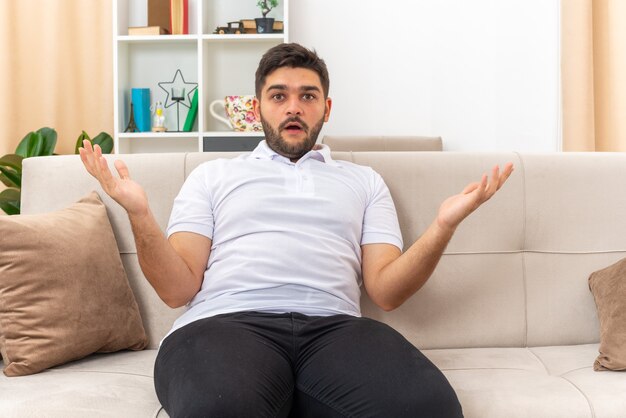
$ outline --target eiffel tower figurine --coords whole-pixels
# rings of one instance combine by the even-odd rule
[[[133,103],[131,101],[130,106],[130,119],[126,128],[124,132],[138,132],[137,126],[136,125],[134,119]]]

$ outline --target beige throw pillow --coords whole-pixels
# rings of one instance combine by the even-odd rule
[[[594,363],[594,370],[598,371],[605,370],[626,370],[626,258],[604,269],[592,273],[589,278],[589,286],[595,300],[600,324],[600,338],[599,355]]]
[[[0,328],[6,376],[15,376],[36,373],[50,367],[81,358],[95,352],[111,352],[124,349],[141,350],[148,344],[136,302],[122,265],[116,241],[104,205],[96,193],[92,193],[66,209],[44,214],[0,217]]]

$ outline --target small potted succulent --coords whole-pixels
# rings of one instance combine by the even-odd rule
[[[273,31],[274,18],[268,18],[267,15],[271,10],[278,6],[278,0],[258,0],[257,5],[261,10],[263,17],[255,19],[256,23],[257,33],[261,34],[268,33],[272,33]]]

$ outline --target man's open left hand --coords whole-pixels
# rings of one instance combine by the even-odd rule
[[[498,165],[493,167],[490,178],[487,174],[483,175],[480,182],[471,183],[459,194],[450,197],[444,201],[440,207],[437,218],[437,222],[439,226],[445,229],[453,231],[460,223],[464,219],[481,205],[488,200],[502,187],[513,171],[513,163],[507,163],[503,168],[501,172]]]

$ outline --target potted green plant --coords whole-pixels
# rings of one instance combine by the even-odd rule
[[[57,132],[51,128],[45,127],[33,132],[28,133],[19,143],[14,154],[8,154],[0,157],[0,180],[7,188],[0,192],[0,208],[9,215],[20,214],[22,170],[22,161],[26,158],[40,156],[47,156],[54,155],[54,151],[57,141]],[[102,132],[93,139],[83,130],[77,140],[75,151],[76,155],[84,139],[90,140],[94,145],[97,144],[101,146],[103,153],[111,153],[113,146],[113,140],[109,134]]]
[[[258,0],[257,5],[261,10],[263,17],[255,19],[256,25],[257,33],[261,34],[273,32],[274,18],[268,18],[267,15],[271,10],[278,6],[278,0]]]
[[[88,140],[94,145],[99,145],[101,148],[103,154],[108,154],[112,153],[114,145],[112,137],[106,132],[101,132],[95,137],[93,139],[83,130],[77,139],[75,146],[75,154],[79,154],[79,148],[83,147],[83,140]]]

